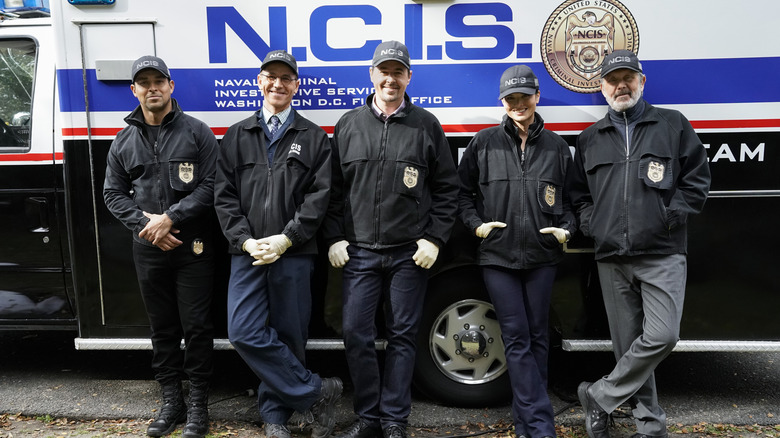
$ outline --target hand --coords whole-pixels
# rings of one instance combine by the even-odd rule
[[[481,238],[487,238],[493,228],[503,228],[507,226],[506,223],[494,221],[495,222],[491,222],[485,223],[476,228],[476,235]]]
[[[558,242],[562,244],[568,241],[570,237],[570,233],[568,231],[561,228],[553,227],[545,227],[547,228],[539,229],[540,233],[547,234],[552,234],[557,238]]]
[[[335,268],[342,268],[349,260],[347,249],[349,244],[346,240],[342,240],[333,244],[329,247],[328,254],[328,258],[331,264]]]
[[[257,260],[252,264],[256,266],[273,263],[278,260],[281,256],[292,244],[289,238],[283,234],[277,234],[257,240],[258,246],[258,251],[250,254]]]
[[[260,251],[260,245],[259,241],[251,238],[246,240],[245,240],[243,244],[242,245],[242,250],[250,254]]]
[[[150,219],[144,228],[138,233],[140,237],[150,242],[164,251],[167,251],[175,248],[183,243],[173,235],[180,232],[178,229],[172,228],[173,222],[166,214],[154,214],[143,212],[144,216]]]
[[[430,269],[436,260],[439,252],[438,246],[431,242],[425,239],[419,239],[417,242],[418,248],[412,258],[417,266],[419,266],[425,269]]]
[[[242,250],[248,253],[257,261],[252,263],[253,265],[259,261],[263,262],[258,264],[260,265],[268,263],[263,260],[263,255],[265,255],[269,247],[267,244],[261,244],[259,240],[254,239],[250,238],[245,241],[242,246]]]

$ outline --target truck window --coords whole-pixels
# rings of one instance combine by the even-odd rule
[[[0,39],[0,152],[26,152],[30,146],[32,100],[37,48],[35,41],[28,39]]]

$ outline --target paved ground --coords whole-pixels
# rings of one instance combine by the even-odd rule
[[[0,438],[79,436],[84,437],[143,436],[146,426],[159,407],[159,393],[148,366],[151,353],[112,351],[90,352],[73,350],[72,336],[31,333],[21,335],[0,333]],[[661,401],[669,416],[668,423],[673,434],[686,437],[701,436],[778,436],[780,411],[780,354],[692,353],[671,355],[657,371]],[[249,372],[233,351],[217,352],[217,371],[210,395],[213,436],[261,436],[255,400],[249,393],[257,384],[257,378]],[[441,406],[416,393],[410,420],[411,434],[420,437],[474,435],[507,436],[511,418],[509,405],[471,409]],[[609,354],[566,354],[551,375],[551,399],[556,411],[560,437],[581,437],[583,417],[575,396],[576,384],[581,380],[593,380],[608,370],[613,360]],[[338,375],[345,379],[345,396],[337,405],[337,428],[347,427],[354,418],[351,409],[351,388],[341,352],[311,352],[309,365],[323,375]],[[612,431],[613,438],[627,437],[633,433],[629,420],[619,419]],[[308,432],[295,430],[297,436],[308,436]]]

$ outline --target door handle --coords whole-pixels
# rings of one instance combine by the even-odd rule
[[[31,197],[26,199],[25,206],[25,210],[30,226],[30,231],[34,233],[49,233],[49,227],[47,201],[46,197]]]

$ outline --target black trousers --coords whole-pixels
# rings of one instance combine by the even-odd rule
[[[207,242],[202,253],[198,255],[193,252],[191,240],[168,252],[134,242],[133,253],[140,289],[152,331],[151,338],[153,349],[152,367],[155,372],[155,379],[163,385],[187,378],[191,381],[207,381],[211,376],[213,365],[212,357],[214,332],[211,308],[213,293],[214,265],[214,248]],[[185,346],[182,352],[181,345],[182,338]]]

